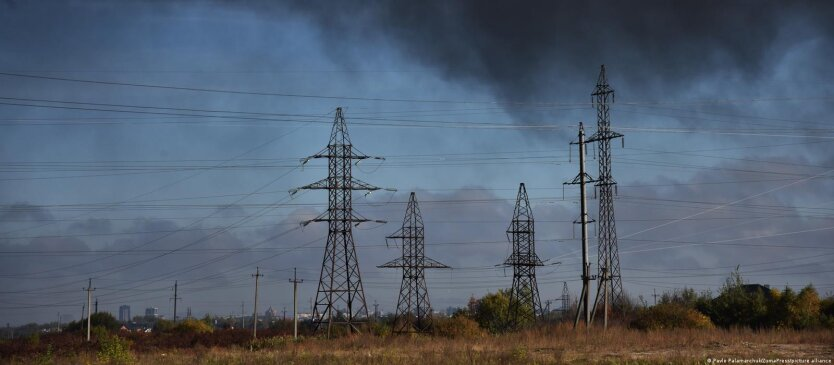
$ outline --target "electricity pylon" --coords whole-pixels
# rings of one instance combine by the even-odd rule
[[[587,211],[586,184],[595,181],[585,170],[586,143],[583,123],[579,123],[578,141],[570,143],[579,145],[579,173],[573,180],[564,184],[580,185],[580,220],[573,222],[581,224],[582,267],[581,279],[583,284],[578,303],[576,316],[574,322],[574,328],[576,328],[581,318],[585,321],[587,330],[590,326],[591,322],[590,297],[590,281],[596,279],[591,274],[589,258],[588,233],[587,227],[590,222]]]
[[[328,210],[317,217],[302,224],[306,225],[312,222],[328,222],[329,229],[313,313],[313,321],[316,332],[326,327],[328,337],[335,325],[345,325],[349,332],[359,332],[359,325],[367,321],[368,313],[352,231],[353,226],[370,220],[360,216],[352,208],[352,192],[358,190],[374,191],[381,189],[352,177],[353,161],[384,158],[367,156],[356,149],[351,143],[343,113],[341,108],[337,107],[329,143],[325,148],[316,154],[302,160],[302,165],[311,159],[326,158],[328,162],[328,177],[316,182],[291,191],[293,193],[300,189],[328,191]],[[345,313],[337,313],[340,309],[345,309]],[[381,223],[385,221],[374,221]]]
[[[513,267],[513,282],[510,294],[508,313],[508,328],[514,328],[533,323],[538,315],[543,314],[537,285],[535,267],[544,265],[535,252],[534,218],[524,183],[520,183],[513,218],[506,232],[508,239],[512,245],[512,254],[505,260],[504,265]]]
[[[614,198],[616,182],[612,175],[610,140],[623,137],[622,134],[612,131],[610,127],[609,101],[614,102],[614,91],[608,84],[604,65],[602,65],[595,90],[592,94],[592,100],[597,112],[597,131],[586,142],[597,142],[599,158],[599,174],[596,183],[599,195],[598,228],[598,276],[600,280],[592,314],[594,316],[599,302],[603,301],[604,321],[604,327],[607,328],[609,305],[622,310],[623,293],[621,280],[614,207]]]
[[[563,282],[563,288],[560,300],[562,302],[561,309],[563,316],[566,312],[567,313],[570,303],[570,293],[568,287],[567,282]]]
[[[420,210],[414,192],[411,192],[402,226],[399,230],[385,238],[392,239],[398,239],[402,241],[402,257],[396,259],[377,267],[380,268],[402,268],[402,282],[395,316],[394,333],[427,332],[431,330],[432,320],[432,309],[430,303],[424,274],[424,270],[428,268],[449,268],[449,267],[425,256],[424,237],[425,230]]]

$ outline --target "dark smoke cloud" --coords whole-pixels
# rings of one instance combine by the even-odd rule
[[[799,40],[808,34],[784,34],[788,23],[803,24],[806,29],[818,30],[830,43],[834,6],[829,2],[798,2],[764,1],[749,2],[659,1],[624,2],[620,1],[552,1],[488,2],[471,0],[467,1],[380,2],[348,1],[336,6],[328,2],[293,2],[294,8],[320,24],[325,40],[331,44],[334,59],[345,59],[344,47],[356,40],[386,40],[396,45],[406,56],[440,72],[447,78],[456,81],[480,83],[491,88],[500,100],[537,100],[544,89],[553,90],[579,79],[590,86],[599,64],[609,63],[632,88],[644,87],[671,89],[692,83],[701,76],[721,71],[738,73],[744,82],[754,80],[762,73],[770,50],[777,38],[785,36]]]

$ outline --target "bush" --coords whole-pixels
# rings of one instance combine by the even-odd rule
[[[820,301],[820,322],[823,327],[831,329],[834,329],[834,296],[830,296]]]
[[[94,313],[90,318],[92,328],[101,327],[111,331],[116,331],[122,326],[110,313],[104,312],[100,312],[98,313]],[[87,322],[86,317],[78,321],[73,321],[69,323],[65,329],[67,331],[74,332],[83,330],[86,331]]]
[[[121,337],[101,331],[97,336],[99,345],[99,349],[97,355],[99,362],[110,364],[130,364],[134,362],[133,355],[130,350],[130,341]]]
[[[154,331],[159,332],[172,332],[174,327],[174,322],[172,321],[162,319],[158,319],[154,324],[154,328],[153,326]]]
[[[635,319],[630,323],[630,327],[645,330],[667,329],[674,328],[707,329],[715,327],[708,317],[694,309],[686,307],[684,304],[669,302],[646,308],[639,309],[635,315]]]
[[[392,326],[384,321],[375,321],[370,324],[370,332],[375,335],[384,338],[389,336],[392,332]]]
[[[281,336],[276,336],[274,337],[259,338],[251,341],[249,346],[251,350],[277,350],[285,348],[288,342],[290,342],[287,337]]]
[[[479,338],[484,336],[484,332],[476,321],[461,313],[455,315],[450,318],[436,318],[434,321],[434,334],[452,338]]]
[[[474,318],[481,327],[492,333],[496,333],[505,329],[508,322],[509,304],[509,296],[507,292],[500,290],[498,292],[488,294],[478,300]]]
[[[169,331],[180,334],[196,334],[209,333],[213,332],[214,328],[208,324],[203,321],[194,319],[186,319],[174,325]]]
[[[765,291],[761,285],[745,285],[739,272],[735,270],[727,280],[721,291],[720,295],[711,302],[708,314],[716,325],[726,328],[734,326],[742,326],[756,329],[768,326],[773,300],[769,289]]]

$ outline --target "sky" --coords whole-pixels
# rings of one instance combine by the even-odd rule
[[[399,229],[410,191],[416,192],[426,226],[426,255],[453,268],[426,271],[432,307],[439,310],[512,285],[512,269],[500,266],[512,249],[506,237],[519,184],[526,184],[536,221],[536,252],[547,265],[536,270],[541,298],[556,308],[565,282],[575,298],[581,286],[578,187],[562,184],[577,175],[576,128],[581,121],[592,134],[597,116],[589,100],[602,63],[616,96],[610,110],[612,129],[626,135],[622,143],[613,143],[613,174],[618,183],[615,210],[623,287],[634,300],[684,287],[716,292],[736,267],[748,282],[798,289],[812,283],[822,295],[833,292],[834,137],[830,117],[834,108],[834,3],[823,1],[520,1],[508,2],[275,1],[5,1],[0,7],[0,324],[80,319],[90,278],[101,310],[117,313],[119,305],[130,305],[134,316],[153,306],[170,319],[174,281],[178,281],[179,313],[231,315],[252,311],[255,267],[262,271],[259,309],[292,310],[292,269],[305,281],[299,286],[300,311],[308,313],[318,280],[327,229],[324,224],[300,225],[326,209],[327,195],[320,191],[289,192],[327,176],[325,161],[300,162],[327,145],[336,107],[343,108],[354,147],[368,155],[386,157],[354,165],[354,177],[389,190],[354,194],[354,209],[363,216],[388,223],[365,223],[353,229],[368,307],[394,312],[401,276],[399,270],[376,268],[401,254],[400,247],[384,238]],[[589,186],[590,215],[595,218],[598,202]],[[595,152],[589,152],[587,168],[596,177]],[[596,235],[591,235],[591,261],[595,263]]]

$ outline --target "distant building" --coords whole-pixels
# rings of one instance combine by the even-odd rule
[[[119,321],[122,322],[129,322],[131,319],[131,315],[130,306],[128,305],[123,305],[119,307]]]
[[[148,319],[154,319],[159,317],[158,310],[158,308],[156,307],[150,307],[145,309],[145,317]]]
[[[277,318],[277,312],[270,306],[265,312],[264,316],[265,314],[266,319],[270,321],[276,318]]]

